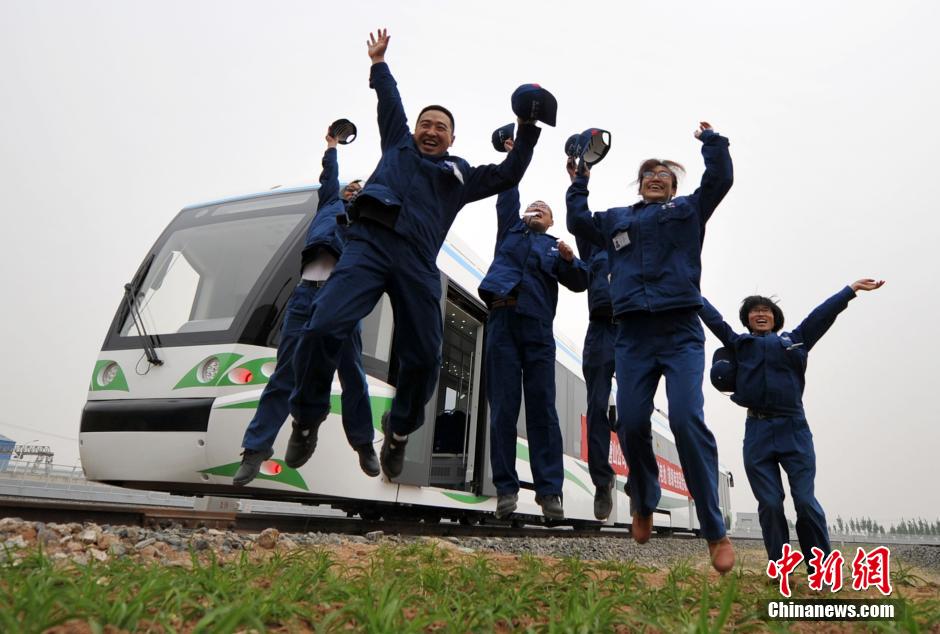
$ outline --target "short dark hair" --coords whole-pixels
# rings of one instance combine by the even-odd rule
[[[743,301],[739,314],[740,319],[745,328],[750,329],[748,318],[750,311],[758,306],[766,306],[771,310],[774,320],[773,332],[778,332],[784,326],[784,314],[775,301],[767,297],[756,295],[746,297]]]
[[[451,112],[446,108],[440,105],[434,104],[423,107],[419,114],[418,119],[419,121],[421,117],[425,112],[430,110],[434,110],[442,112],[450,119],[451,127],[452,128],[451,132],[453,133],[455,129],[455,121],[453,116]]]
[[[677,190],[678,180],[677,173],[685,176],[685,168],[679,163],[674,161],[654,158],[651,158],[644,161],[639,167],[637,174],[637,180],[638,186],[642,183],[643,173],[659,166],[665,167],[672,175],[672,185],[674,190]]]

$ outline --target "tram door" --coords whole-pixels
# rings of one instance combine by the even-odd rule
[[[482,393],[480,388],[484,313],[480,303],[444,279],[444,286],[447,290],[442,304],[443,316],[443,334],[442,361],[436,392],[428,404],[425,414],[425,424],[409,438],[404,470],[397,482],[424,485],[460,490],[471,490],[473,483]]]

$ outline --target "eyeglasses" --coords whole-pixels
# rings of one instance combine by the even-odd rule
[[[642,172],[641,177],[644,179],[656,179],[666,181],[666,180],[671,181],[674,175],[668,171],[664,170],[655,172],[653,171],[646,171]]]

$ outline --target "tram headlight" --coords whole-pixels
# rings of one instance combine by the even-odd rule
[[[261,372],[264,377],[269,378],[272,376],[276,368],[276,362],[268,362],[264,363],[261,367]]]
[[[105,387],[112,383],[119,373],[119,367],[117,363],[111,362],[102,368],[98,377],[98,383],[101,387]]]
[[[210,383],[214,381],[218,373],[220,365],[219,359],[216,357],[210,357],[201,364],[197,374],[199,380],[203,383]]]
[[[253,375],[251,371],[244,367],[237,367],[228,372],[228,379],[235,384],[246,384],[251,382],[253,378]]]
[[[260,468],[260,472],[264,475],[271,476],[276,476],[280,474],[283,468],[279,463],[273,460],[269,460],[263,462]]]

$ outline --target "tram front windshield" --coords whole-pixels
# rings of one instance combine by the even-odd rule
[[[301,192],[221,204],[183,211],[161,240],[145,278],[136,290],[135,298],[146,332],[155,336],[225,331],[230,328],[248,296],[286,240],[306,217],[303,209],[316,199],[316,192]],[[139,335],[133,320],[128,314],[118,330],[121,338]]]

